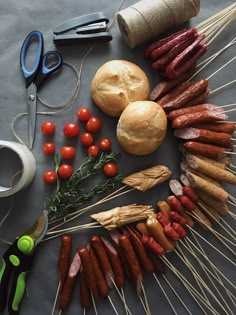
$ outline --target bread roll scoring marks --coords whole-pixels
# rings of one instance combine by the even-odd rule
[[[91,83],[91,94],[94,101],[97,106],[104,112],[108,115],[114,117],[119,117],[122,112],[126,107],[129,103],[140,100],[147,100],[149,93],[149,82],[147,77],[143,70],[135,64],[128,61],[122,60],[112,60],[102,65],[97,71]]]

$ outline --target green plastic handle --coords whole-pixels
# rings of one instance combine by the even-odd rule
[[[0,283],[1,283],[4,272],[6,268],[6,263],[4,259],[2,259],[2,263],[0,271]]]
[[[19,305],[24,295],[25,289],[25,282],[26,272],[23,272],[19,274],[16,282],[15,294],[12,301],[12,308],[14,311],[18,311],[19,307]]]

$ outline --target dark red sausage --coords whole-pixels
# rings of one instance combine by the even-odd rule
[[[59,257],[58,265],[60,284],[61,282],[61,288],[62,290],[70,265],[71,254],[72,246],[72,237],[69,235],[62,235],[61,240],[61,245]]]
[[[191,61],[191,66],[193,66],[196,62],[196,61],[199,57],[199,50],[203,50],[201,49],[205,47],[201,45],[200,44],[206,36],[202,34],[198,36],[197,37],[193,43],[187,47],[180,53],[177,56],[168,66],[165,71],[167,76],[170,78],[176,78],[178,75],[184,73],[181,70],[179,73],[179,69],[184,66],[187,68],[185,65]]]
[[[83,272],[87,287],[90,289],[93,295],[94,299],[97,299],[98,297],[98,290],[94,273],[94,271],[90,255],[88,249],[85,247],[83,247],[78,249],[78,252],[80,256],[81,260],[82,268],[83,268]]]
[[[112,288],[113,286],[112,279],[114,279],[114,275],[112,269],[111,264],[108,257],[102,241],[100,237],[96,235],[90,238],[90,243],[95,252],[97,257],[103,273],[105,277],[109,288]]]
[[[112,231],[110,231],[110,236],[114,243],[116,249],[118,253],[121,260],[122,264],[125,274],[125,276],[129,279],[131,279],[131,272],[126,258],[123,254],[121,249],[119,245],[119,239],[120,233],[114,230]]]
[[[140,296],[141,294],[141,285],[143,278],[141,268],[137,257],[133,247],[130,241],[128,236],[124,234],[123,234],[119,236],[119,242],[123,255],[125,255],[127,259],[131,273],[136,289],[137,295]]]
[[[118,288],[123,288],[125,283],[125,273],[122,264],[120,256],[118,252],[114,246],[106,239],[103,237],[101,237],[102,240],[107,254],[109,258],[112,268],[114,275],[114,280]]]
[[[208,80],[203,79],[198,81],[192,82],[192,84],[184,91],[168,102],[166,103],[162,106],[164,110],[169,111],[176,109],[177,109],[184,106],[194,98],[202,93],[207,89],[208,85]]]
[[[175,130],[174,135],[178,138],[186,140],[191,140],[204,143],[215,144],[221,146],[223,146],[230,147],[232,143],[231,136],[230,134],[222,132],[217,132],[208,130],[200,129],[190,127],[188,128],[183,128]]]
[[[192,211],[195,209],[195,204],[193,203],[191,199],[184,195],[182,196],[180,196],[178,197],[180,201],[186,210],[191,212]]]
[[[205,103],[203,104],[201,104],[190,107],[186,107],[177,109],[172,111],[167,115],[170,120],[173,120],[178,117],[184,115],[189,114],[195,112],[193,113],[200,112],[206,110],[218,109],[223,110],[218,106],[213,104]]]
[[[157,70],[165,66],[166,66],[180,53],[191,44],[193,43],[197,36],[196,34],[192,34],[192,38],[191,36],[187,41],[185,40],[180,42],[176,45],[168,52],[162,57],[158,58],[152,65],[153,70]]]
[[[128,226],[127,228],[130,240],[132,244],[140,262],[142,266],[144,271],[149,272],[154,272],[154,266],[148,255],[146,250],[143,244],[140,240],[135,234]]]
[[[178,241],[179,237],[180,237],[178,233],[176,231],[172,226],[171,223],[168,224],[164,226],[164,231],[165,233],[171,240]]]
[[[199,95],[197,96],[187,103],[187,106],[193,106],[204,103],[204,102],[208,96],[210,94],[211,90],[212,89],[208,88],[206,90]]]
[[[185,212],[184,208],[180,201],[176,198],[178,197],[172,196],[168,196],[167,201],[167,202],[171,208],[172,210],[177,212],[181,215]]]
[[[203,123],[194,125],[195,128],[204,129],[213,131],[218,132],[223,132],[231,134],[235,131],[235,125],[233,123],[227,122],[212,122],[210,123]]]
[[[185,238],[187,235],[186,231],[181,224],[174,222],[172,225],[173,229],[177,232],[180,238]]]
[[[170,211],[169,215],[172,221],[173,221],[182,225],[185,225],[187,222],[185,218],[186,217],[184,217],[177,212],[175,211]]]
[[[185,81],[189,78],[194,74],[195,68],[192,68],[191,70],[187,72],[175,79],[169,80],[163,80],[156,85],[151,92],[150,95],[149,99],[153,101],[154,101],[162,96],[167,93],[174,89],[176,86]]]
[[[149,58],[152,51],[157,48],[161,46],[174,38],[175,38],[181,34],[185,33],[187,30],[188,29],[184,29],[182,30],[181,30],[172,34],[157,41],[151,44],[146,48],[145,53],[145,57],[148,58]]]
[[[80,294],[80,302],[82,307],[86,310],[88,310],[91,306],[91,296],[90,291],[86,283],[83,271],[82,272],[82,267],[81,270],[79,274],[79,278]]]
[[[104,276],[103,274],[97,258],[94,251],[92,247],[90,247],[89,250],[90,255],[93,267],[95,277],[98,289],[99,292],[102,297],[107,297],[109,293],[109,289]]]
[[[158,221],[163,225],[161,226],[164,226],[170,223],[170,222],[163,212],[161,212],[161,211],[157,213],[156,217]]]
[[[226,148],[214,145],[197,142],[191,141],[186,141],[183,146],[187,151],[195,154],[199,154],[205,156],[217,159],[223,158],[226,154],[225,155],[225,151],[229,152],[231,149],[232,148]]]
[[[155,60],[174,47],[180,42],[181,42],[184,40],[190,40],[188,39],[192,37],[192,35],[197,33],[196,29],[192,28],[193,29],[188,30],[165,43],[152,51],[150,55],[152,60]]]
[[[227,115],[224,114],[223,111],[215,110],[205,110],[203,111],[194,113],[194,112],[189,114],[183,115],[176,118],[172,121],[172,128],[185,128],[193,125],[197,123],[218,121],[227,119]]]
[[[183,194],[190,198],[193,202],[197,202],[199,198],[198,196],[193,189],[189,186],[184,186],[183,189]]]
[[[166,272],[164,263],[163,263],[159,257],[150,250],[148,248],[148,253],[155,267],[155,272],[159,273],[160,274],[164,273]]]
[[[187,62],[182,63],[181,61],[179,62],[180,53],[168,66],[165,71],[166,76],[171,79],[173,79],[177,77],[190,69],[194,66],[196,66],[196,63],[199,58],[204,54],[206,53],[209,48],[209,46],[207,45],[199,45],[195,47],[191,53],[195,54],[194,55],[190,57],[191,56],[187,56],[188,60],[185,61]]]
[[[73,292],[77,277],[78,276],[81,265],[81,262],[79,254],[78,255],[77,251],[70,266],[68,274],[64,283],[63,288],[60,295],[59,302],[59,306],[61,310],[64,310],[69,304],[70,303]]]
[[[147,249],[154,254],[160,256],[158,255],[163,255],[165,251],[163,247],[152,237],[149,237],[145,235],[143,235],[142,240],[142,242]]]
[[[165,106],[163,105],[169,102],[173,99],[175,98],[192,85],[194,84],[191,82],[184,82],[182,83],[181,83],[177,86],[175,88],[160,99],[156,102],[160,105],[163,106]]]

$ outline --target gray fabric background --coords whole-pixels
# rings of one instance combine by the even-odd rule
[[[10,215],[0,229],[0,237],[11,241],[31,225],[41,212],[48,196],[53,192],[53,188],[47,186],[43,183],[42,176],[43,171],[52,167],[52,159],[43,155],[42,146],[45,140],[40,131],[40,126],[43,121],[52,119],[57,125],[57,131],[53,139],[59,149],[61,145],[69,142],[63,138],[62,127],[67,121],[76,121],[76,113],[79,107],[88,106],[94,114],[102,118],[103,129],[97,137],[108,136],[113,140],[113,147],[115,151],[120,151],[119,168],[120,172],[125,175],[133,172],[159,163],[168,165],[173,172],[173,178],[178,177],[179,157],[177,149],[177,142],[169,128],[165,141],[158,151],[148,156],[142,157],[133,156],[123,152],[115,139],[115,127],[118,120],[105,116],[93,103],[90,96],[90,82],[96,70],[105,62],[112,59],[125,59],[136,63],[145,70],[150,80],[151,88],[159,81],[158,74],[153,72],[149,64],[143,57],[144,46],[130,50],[122,40],[116,22],[111,30],[114,40],[108,44],[98,44],[86,61],[82,77],[80,93],[74,105],[65,112],[53,117],[37,116],[37,133],[34,147],[32,151],[35,157],[37,165],[36,175],[31,185],[24,190],[16,194],[14,206]],[[52,33],[53,27],[66,20],[80,15],[103,10],[108,17],[112,17],[118,8],[120,1],[97,0],[91,1],[60,0],[56,1],[48,0],[35,1],[25,0],[20,1],[10,0],[5,2],[1,0],[0,11],[0,140],[15,140],[10,127],[10,123],[15,115],[26,111],[25,86],[19,63],[19,55],[22,42],[28,33],[36,29],[43,32],[45,41],[45,50],[54,49],[52,41]],[[28,315],[35,315],[50,314],[57,286],[57,264],[60,240],[56,239],[39,246],[33,268],[27,279],[28,296],[23,299],[21,314]],[[45,83],[40,91],[40,96],[50,103],[58,104],[70,96],[75,84],[75,76],[71,69],[64,67],[60,75]],[[155,205],[156,201],[166,198],[169,193],[168,184],[165,183],[145,193],[133,193],[115,200],[94,211],[109,209],[115,206],[127,204],[135,202]],[[169,314],[173,313],[161,291],[151,275],[145,275],[144,284],[153,314]],[[199,16],[191,20],[190,25],[195,25],[233,2],[232,0],[221,1],[209,0],[201,0],[201,10]],[[91,44],[80,44],[73,46],[58,47],[64,59],[78,68],[86,51]],[[235,62],[211,79],[209,85],[213,89],[235,78]],[[193,300],[168,270],[166,275],[188,305],[193,314],[198,315],[202,313]],[[209,98],[209,102],[219,104],[226,104],[235,102],[235,87],[231,86]],[[213,43],[209,54],[221,48],[233,38],[236,30],[236,23],[229,26]],[[205,78],[235,55],[235,47],[232,47],[200,74],[199,78]],[[235,272],[230,264],[209,248],[205,247],[207,252],[221,269],[231,280],[235,279]],[[0,155],[1,184],[15,172],[14,157],[9,165],[9,158],[4,155]],[[134,314],[143,314],[143,310],[136,296],[132,285],[127,284],[125,290],[128,303]],[[69,309],[62,314],[82,314],[79,299],[78,285],[77,284]],[[73,249],[86,244],[91,234],[96,232],[82,231],[73,235]],[[160,281],[174,305],[178,314],[185,314],[186,312],[170,291],[161,277]],[[97,305],[99,314],[112,314],[112,309],[108,301],[101,301]],[[24,117],[17,125],[17,132],[27,141],[27,122]],[[10,204],[12,198],[0,198],[0,216],[3,217]],[[173,263],[187,275],[186,268],[180,264],[174,252],[168,256]],[[79,165],[84,154],[81,146],[78,142],[74,144],[78,150],[75,165]],[[112,290],[111,295],[120,314],[125,314],[116,294]],[[219,243],[212,238],[210,234],[197,229],[221,250],[223,250]],[[0,256],[6,251],[7,245],[0,243]],[[81,222],[91,222],[88,214],[81,218]],[[124,8],[130,5],[136,1],[126,0]],[[235,120],[235,114],[230,112],[230,119]],[[37,110],[46,110],[40,103]],[[228,187],[232,194],[235,194],[235,189]],[[89,314],[93,313],[92,309]]]

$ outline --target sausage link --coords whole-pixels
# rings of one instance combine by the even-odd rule
[[[84,274],[81,267],[81,270],[79,274],[79,278],[80,294],[80,302],[82,307],[86,310],[88,310],[91,306],[91,298],[90,291],[86,283]]]
[[[234,123],[226,122],[219,122],[221,123],[216,122],[212,122],[210,123],[206,123],[196,124],[194,127],[201,129],[211,130],[212,131],[219,132],[223,132],[231,134],[235,131],[235,127]]]
[[[196,34],[191,34],[191,37],[187,40],[182,41],[180,42],[176,45],[168,52],[163,56],[162,56],[155,61],[152,65],[152,68],[155,70],[168,66],[169,63],[180,53],[191,44],[193,43],[197,36]]]
[[[171,91],[165,95],[160,99],[156,102],[163,107],[164,107],[165,104],[169,102],[173,99],[175,98],[188,88],[193,85],[193,82],[185,82],[181,83],[177,86]]]
[[[149,230],[149,231],[155,240],[163,247],[165,251],[170,251],[174,249],[175,245],[175,243],[168,239],[165,234],[162,226],[157,220],[157,219],[153,217],[149,217],[147,220],[147,223],[146,223]]]
[[[143,235],[142,240],[142,242],[149,252],[151,251],[154,254],[160,256],[158,255],[163,255],[165,251],[163,247],[152,237],[150,237]]]
[[[198,105],[204,103],[205,99],[207,98],[211,91],[211,89],[210,88],[206,88],[206,90],[199,95],[195,97],[185,105],[188,106],[193,106]]]
[[[221,218],[221,215],[213,208],[212,208],[208,205],[202,200],[199,200],[198,205],[206,216],[207,216],[212,223],[215,223],[215,221],[219,222]]]
[[[170,214],[170,217],[173,221],[182,225],[186,225],[187,224],[187,220],[181,215],[178,212],[174,211],[170,211],[169,216]]]
[[[161,259],[149,249],[147,249],[148,251],[148,253],[155,267],[155,272],[160,273],[158,274],[162,274],[166,272],[165,266]]]
[[[74,257],[70,266],[68,274],[64,283],[63,288],[60,295],[59,302],[59,308],[62,310],[64,310],[69,304],[70,303],[74,288],[81,265],[81,262],[79,254],[78,255],[77,251]]]
[[[169,221],[170,218],[169,214],[171,210],[171,209],[169,205],[166,201],[158,201],[157,203],[157,207],[159,210],[160,211],[166,216]]]
[[[148,58],[149,58],[153,50],[156,49],[166,43],[177,37],[181,34],[185,33],[187,31],[186,27],[185,29],[179,31],[169,35],[169,36],[163,38],[157,41],[156,41],[148,46],[145,51],[145,57]]]
[[[228,117],[224,114],[222,109],[218,110],[206,110],[198,112],[194,112],[184,115],[182,115],[178,117],[173,120],[171,125],[173,129],[181,128],[185,128],[191,126],[192,126],[197,123],[206,122],[210,122],[224,120]]]
[[[163,212],[161,212],[161,211],[157,213],[156,217],[159,222],[160,222],[163,227],[166,225],[168,225],[170,222]]]
[[[131,228],[127,227],[128,232],[131,243],[142,266],[144,271],[149,272],[154,272],[154,266],[148,255],[146,250],[139,238],[138,238],[132,230]]]
[[[114,275],[114,280],[118,288],[123,288],[125,283],[125,273],[122,264],[121,259],[118,252],[114,246],[106,239],[103,237],[101,237],[103,243],[107,254],[109,258],[112,268]]]
[[[199,189],[196,189],[196,191],[200,199],[204,201],[207,205],[214,209],[221,215],[223,215],[229,212],[229,209],[226,203],[222,202],[221,202],[208,194],[205,192]]]
[[[172,196],[168,196],[167,201],[167,202],[172,210],[176,211],[177,212],[182,216],[185,211],[185,210],[183,206],[180,201],[179,201],[177,197],[170,195]]]
[[[194,84],[192,84],[184,91],[177,96],[166,103],[162,106],[164,110],[169,111],[182,107],[194,98],[204,92],[208,86],[208,80],[198,80],[200,81],[191,82]]]
[[[145,223],[143,222],[139,222],[138,224],[137,222],[136,229],[143,235],[151,236],[149,232]]]
[[[227,155],[226,154],[225,152],[227,152],[231,149],[214,145],[210,144],[208,144],[192,141],[188,141],[184,143],[184,149],[185,149],[189,152],[196,154],[198,154],[212,158],[219,159]]]
[[[98,289],[99,292],[102,297],[107,297],[109,293],[109,289],[104,276],[103,274],[97,258],[94,251],[92,247],[89,248],[89,252],[91,259],[92,263],[95,277]]]
[[[72,237],[69,235],[62,235],[61,240],[61,245],[59,257],[58,265],[60,284],[61,282],[61,288],[62,290],[68,271],[70,266],[70,262],[72,246]]]
[[[83,272],[87,287],[91,290],[91,294],[92,293],[95,300],[98,298],[98,290],[95,277],[94,275],[94,271],[90,255],[88,249],[85,247],[83,247],[78,249],[78,252],[80,256],[81,260],[82,268],[83,268]]]
[[[184,186],[183,188],[183,192],[185,196],[189,197],[193,202],[197,202],[199,198],[198,196],[193,189],[189,186]]]
[[[141,285],[143,277],[142,274],[141,268],[137,257],[133,247],[130,241],[128,236],[122,233],[119,237],[119,242],[122,253],[126,256],[129,267],[136,289],[137,295],[140,296],[141,294]]]
[[[190,127],[188,128],[183,128],[175,130],[174,135],[178,138],[185,140],[190,140],[205,143],[214,144],[216,145],[230,147],[232,143],[231,136],[230,134],[222,132],[216,132],[208,130]]]
[[[173,222],[172,226],[173,228],[178,234],[180,238],[185,238],[187,235],[186,231],[181,224],[177,223],[178,222]]]
[[[100,237],[96,235],[90,238],[90,243],[96,254],[103,273],[105,277],[109,288],[111,288],[113,287],[112,278],[114,278],[114,276],[110,262],[105,250],[103,243]]]
[[[194,210],[191,212],[198,218],[197,223],[205,230],[210,230],[208,229],[212,227],[211,221],[206,217],[206,215],[199,209],[200,208],[196,206]]]
[[[205,104],[201,104],[194,106],[190,106],[182,108],[177,109],[172,111],[167,115],[170,120],[173,120],[178,117],[184,115],[189,114],[195,112],[193,113],[200,112],[206,110],[210,110],[219,109],[220,107],[216,105],[207,103],[203,103]]]
[[[196,34],[197,33],[196,29],[192,28],[193,29],[187,30],[181,34],[180,34],[167,42],[166,42],[157,48],[156,48],[151,52],[151,56],[150,54],[152,60],[155,60],[170,50],[174,47],[180,42],[184,40],[187,40],[192,37],[192,34]]]
[[[186,210],[191,212],[192,211],[194,210],[195,206],[195,205],[192,201],[191,199],[184,195],[182,196],[180,196],[178,197],[180,201]]]
[[[195,71],[195,68],[192,68],[187,72],[175,79],[169,80],[163,80],[156,85],[152,90],[149,97],[150,100],[154,101],[161,97],[172,90],[181,83],[185,81],[193,75]]]
[[[170,239],[174,241],[178,241],[180,236],[179,235],[176,231],[172,226],[170,222],[169,224],[165,225],[164,228],[164,232]]]

